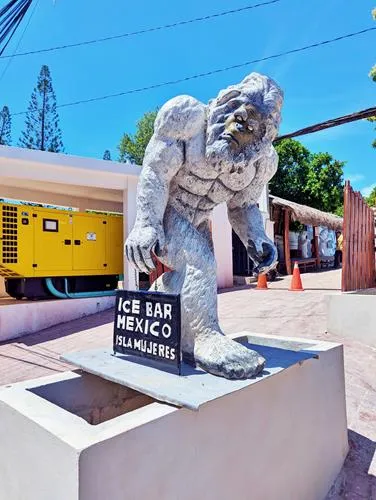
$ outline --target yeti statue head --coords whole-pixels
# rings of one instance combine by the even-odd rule
[[[265,142],[271,143],[276,137],[280,121],[281,110],[283,99],[283,92],[273,80],[257,73],[251,73],[240,83],[221,91],[215,99],[209,102],[207,112],[207,132],[206,155],[208,160],[229,161],[236,163],[253,160]]]

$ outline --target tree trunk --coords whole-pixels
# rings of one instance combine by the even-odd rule
[[[5,126],[5,122],[3,118],[0,134],[0,144],[3,144],[3,135]]]
[[[45,151],[45,144],[44,146],[45,138],[45,115],[46,95],[46,81],[44,81],[43,92],[43,103],[42,110],[41,129],[41,148],[39,148],[43,151]]]

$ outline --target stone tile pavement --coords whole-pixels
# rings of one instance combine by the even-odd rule
[[[328,271],[326,272],[301,274],[305,292],[291,292],[287,291],[290,281],[289,277],[269,284],[269,290],[263,291],[255,290],[255,285],[223,291],[218,296],[219,310],[221,325],[226,333],[248,330],[252,332],[313,338],[344,343],[347,409],[349,433],[350,451],[342,471],[328,495],[327,500],[376,500],[376,349],[361,343],[332,336],[326,333],[326,309],[325,296],[330,293],[339,293],[340,271]],[[0,385],[43,376],[71,369],[69,365],[60,361],[58,356],[62,353],[111,345],[113,310],[47,329],[38,333],[20,338],[8,343],[0,344]]]

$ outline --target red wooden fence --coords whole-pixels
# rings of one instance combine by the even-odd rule
[[[375,262],[375,225],[374,214],[371,208],[368,206],[359,192],[354,192],[349,181],[346,180],[344,194],[344,208],[343,241],[342,276],[342,291],[350,291],[371,288],[375,286],[376,279]]]

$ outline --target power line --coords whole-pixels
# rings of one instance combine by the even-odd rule
[[[81,46],[99,43],[117,39],[129,37],[172,28],[197,22],[201,22],[220,17],[237,13],[280,2],[282,0],[270,0],[265,2],[246,6],[241,8],[225,11],[218,13],[177,22],[154,27],[146,28],[145,29],[106,37],[69,44],[62,45],[43,49],[18,53],[13,56],[8,55],[2,56],[0,58],[1,59],[12,57],[18,57],[61,50]]]
[[[20,24],[31,4],[33,0],[10,0],[4,7],[0,9],[0,55],[2,54],[10,42],[15,32]]]
[[[281,141],[281,140],[295,137],[317,132],[329,128],[341,125],[355,121],[371,117],[376,116],[376,107],[372,107],[364,110],[333,119],[332,119],[297,130],[297,131],[280,136],[273,142],[276,143]]]
[[[327,40],[315,43],[298,48],[246,62],[221,68],[207,72],[200,73],[182,78],[152,85],[128,90],[122,92],[70,102],[59,105],[56,107],[61,108],[79,105],[123,96],[141,92],[179,83],[212,75],[223,72],[248,66],[260,62],[281,57],[287,55],[304,51],[360,35],[371,31],[376,30],[376,27],[372,27],[360,31],[351,33]],[[26,114],[26,110],[21,112],[13,113],[12,116]]]
[[[39,3],[39,0],[36,0],[34,7],[23,31],[12,55],[10,56],[8,61],[0,77],[0,82],[2,81],[9,67],[13,60],[14,56],[15,56],[18,49],[27,30],[33,16]]]

